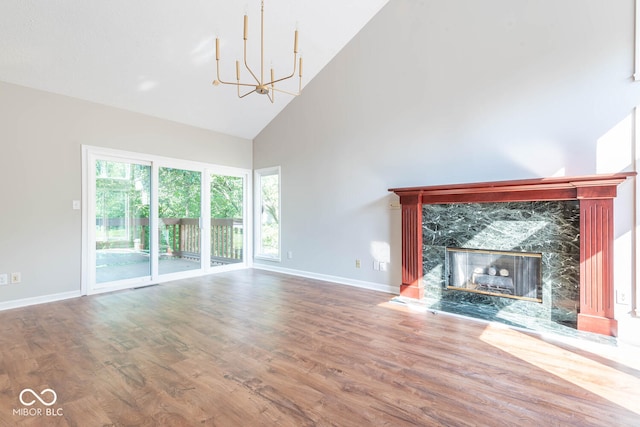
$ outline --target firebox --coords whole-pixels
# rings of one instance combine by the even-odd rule
[[[483,249],[446,248],[447,255],[445,263],[446,273],[448,280],[446,286],[448,290],[464,291],[508,298],[520,299],[538,302],[542,302],[541,253],[535,253],[487,250]]]

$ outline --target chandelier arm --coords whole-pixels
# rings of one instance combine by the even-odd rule
[[[233,82],[227,82],[222,80],[219,75],[219,60],[216,60],[216,71],[217,81],[222,84],[235,84],[233,85],[237,84]]]
[[[264,83],[266,84],[264,85],[269,85],[273,84],[289,79],[293,77],[293,75],[291,75],[279,79]]]
[[[238,97],[241,99],[255,92],[256,92],[257,89],[251,90],[253,91],[248,92],[243,95],[240,95],[239,88],[238,86]]]
[[[255,84],[243,83],[235,83],[231,82],[233,83],[223,83],[225,84],[234,85],[240,87],[251,87],[256,88],[256,86]]]
[[[230,85],[234,85],[239,87],[241,86],[254,87],[257,85],[253,84],[236,82],[230,82],[224,81],[220,78],[219,73],[219,64],[217,60],[217,81],[221,84]]]
[[[297,54],[294,53],[294,65],[292,73],[289,75],[276,80],[273,80],[269,82],[265,83],[265,85],[267,85],[277,83],[288,79],[293,77],[295,75],[297,68]]]
[[[301,92],[299,92],[297,93],[285,90],[273,87],[272,86],[271,90],[283,93],[294,96],[299,96]]]
[[[247,57],[247,42],[248,41],[244,40],[244,64],[246,68],[256,81],[257,84],[261,84],[261,82],[257,77],[253,71],[251,69],[248,64]]]
[[[257,86],[254,84],[246,83],[230,82],[226,82],[218,80],[218,81],[220,84],[237,86],[240,87],[240,86],[245,87],[251,87],[255,88]]]

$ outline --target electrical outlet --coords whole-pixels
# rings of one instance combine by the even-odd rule
[[[360,259],[356,259],[355,262],[355,267],[357,268],[361,268],[361,263]]]
[[[387,263],[385,262],[380,262],[379,265],[379,270],[382,271],[387,271]]]
[[[0,285],[8,285],[8,274],[6,273],[1,273],[0,276]]]
[[[288,251],[287,254],[287,258],[289,259],[293,259],[293,251]]]
[[[380,270],[380,263],[378,261],[374,260],[373,263],[373,270],[377,270],[376,271]]]
[[[616,299],[618,304],[624,304],[624,305],[628,304],[628,301],[627,294],[625,291],[617,290],[616,293]]]
[[[11,274],[11,284],[17,284],[21,282],[21,273],[19,272],[14,272],[12,273]]]

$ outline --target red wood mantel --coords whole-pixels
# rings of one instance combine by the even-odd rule
[[[400,295],[419,299],[424,297],[422,245],[422,204],[434,204],[533,201],[579,200],[580,208],[580,311],[578,315],[578,329],[613,336],[617,335],[617,325],[613,310],[613,200],[617,194],[617,186],[631,176],[635,176],[637,172],[570,177],[560,177],[476,183],[388,189],[400,197],[402,209],[402,281]]]

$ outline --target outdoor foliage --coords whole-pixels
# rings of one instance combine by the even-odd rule
[[[261,202],[261,252],[265,255],[278,256],[279,252],[279,174],[263,175],[260,180]]]
[[[96,226],[98,240],[123,239],[132,239],[136,236],[125,236],[128,221],[138,218],[149,218],[150,180],[151,166],[101,160],[96,162]],[[201,172],[163,167],[159,169],[158,208],[159,218],[199,218],[201,214]],[[243,178],[218,175],[211,175],[211,218],[228,218],[243,219]]]
[[[211,180],[211,218],[228,218],[243,219],[243,178],[237,177],[218,175],[212,175]]]
[[[131,164],[98,160],[96,164],[96,238],[101,241],[116,240],[130,240],[134,236],[126,236],[127,222],[130,218],[149,218],[149,210],[150,166]]]
[[[166,168],[160,168],[159,173],[159,187],[158,192],[159,204],[158,213],[160,218],[199,218],[201,210],[200,208],[201,202],[200,194],[201,182],[201,173],[196,171],[189,171],[180,169]]]

